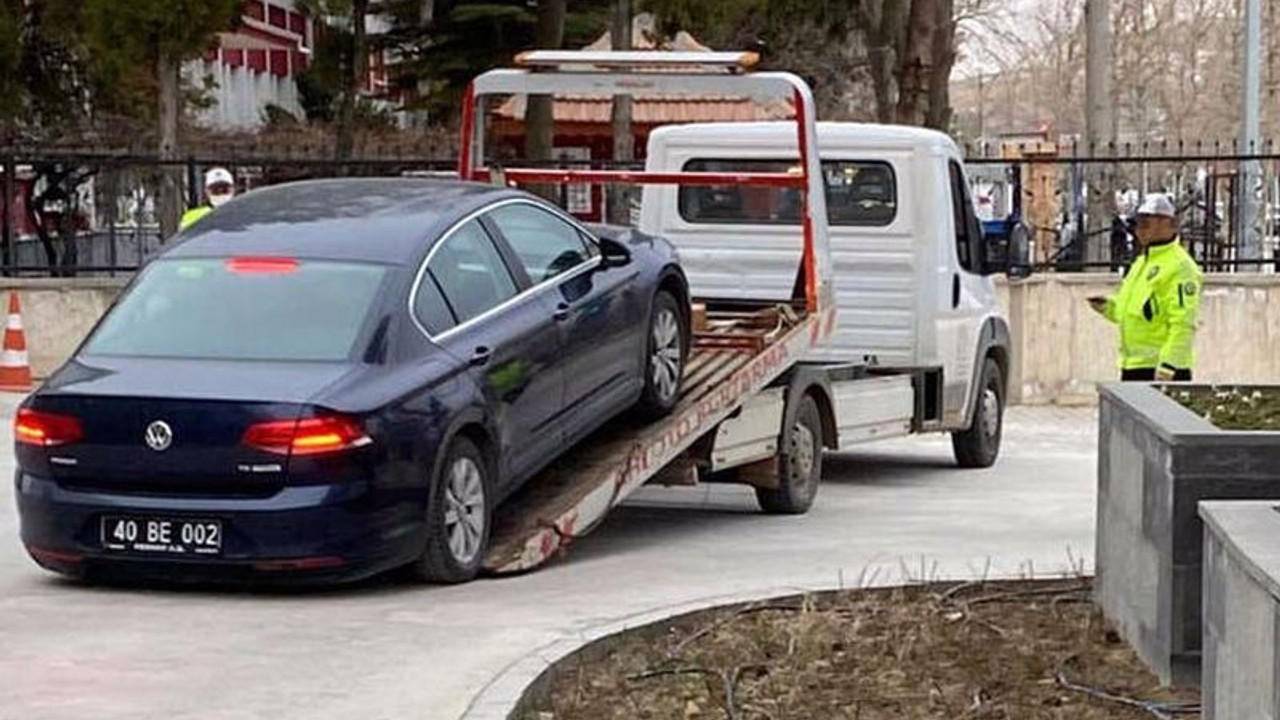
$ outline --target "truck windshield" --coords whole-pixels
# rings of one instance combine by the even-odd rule
[[[869,161],[823,161],[822,168],[826,190],[828,221],[831,226],[885,226],[893,222],[897,210],[897,193],[894,171],[888,163]],[[689,223],[726,224],[799,225],[800,220],[800,192],[793,188],[746,187],[739,186],[684,186],[679,189],[679,213]],[[771,173],[796,172],[798,160],[694,159],[686,163],[683,169],[690,172]]]
[[[152,263],[91,337],[84,351],[88,354],[145,357],[302,361],[339,361],[349,358],[388,268],[371,264],[297,260],[286,258],[163,259]]]

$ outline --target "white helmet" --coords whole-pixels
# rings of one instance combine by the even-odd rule
[[[1173,203],[1167,194],[1161,193],[1151,193],[1146,196],[1137,212],[1138,216],[1159,216],[1173,218],[1176,216],[1176,210]]]
[[[216,167],[208,170],[205,174],[204,185],[209,203],[216,207],[231,199],[234,194],[234,179],[232,175],[226,168]],[[229,188],[224,192],[209,192],[212,187],[224,185]]]

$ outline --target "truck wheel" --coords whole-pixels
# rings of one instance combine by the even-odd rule
[[[411,574],[418,580],[439,583],[460,583],[473,579],[481,567],[488,545],[492,512],[490,505],[489,483],[486,462],[473,442],[463,437],[456,437],[451,442],[438,477],[433,479],[428,510],[427,542],[422,556],[410,566]]]
[[[669,291],[661,290],[654,296],[645,359],[645,383],[637,408],[641,415],[648,418],[657,418],[670,414],[679,400],[685,362],[690,344],[686,323],[676,300]]]
[[[806,394],[800,402],[793,424],[786,429],[783,441],[784,454],[779,459],[779,487],[775,489],[756,488],[756,494],[759,505],[764,512],[772,514],[803,514],[810,508],[816,495],[822,472],[823,428],[817,404],[812,396]]]
[[[1001,442],[1004,405],[1004,386],[1000,367],[992,358],[985,358],[978,388],[979,394],[970,427],[966,430],[953,433],[952,440],[954,455],[959,466],[963,468],[985,468],[993,465],[998,456]]]

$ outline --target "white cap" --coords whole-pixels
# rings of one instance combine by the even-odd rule
[[[234,180],[232,175],[227,169],[220,167],[216,167],[209,170],[205,173],[204,184],[207,187],[218,184],[225,184],[234,185]]]
[[[1153,193],[1147,195],[1138,209],[1137,215],[1160,216],[1172,218],[1176,216],[1176,210],[1173,203],[1167,194],[1159,193]]]

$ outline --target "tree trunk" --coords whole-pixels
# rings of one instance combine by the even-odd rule
[[[629,161],[634,159],[634,139],[632,125],[633,100],[631,96],[614,96],[612,107],[613,161]],[[630,50],[632,46],[632,0],[616,0],[611,32],[612,48],[616,50]],[[633,190],[631,186],[616,185],[608,187],[609,205],[608,222],[621,225],[630,224],[630,200]]]
[[[529,95],[525,116],[526,138],[525,154],[528,159],[534,161],[549,161],[554,142],[553,97],[545,95]],[[535,44],[537,49],[560,49],[563,43],[564,25],[567,0],[538,0]],[[531,186],[527,189],[550,199],[556,199],[554,186]]]
[[[366,64],[367,58],[365,21],[368,10],[369,0],[353,0],[351,13],[352,31],[344,65],[344,89],[340,104],[336,130],[335,159],[346,160],[351,157],[354,145],[354,127],[356,106],[366,75]]]
[[[159,91],[159,157],[163,162],[176,160],[178,153],[178,127],[181,110],[180,81],[180,64],[177,58],[162,52],[157,54],[156,67]],[[182,209],[179,174],[182,170],[175,165],[164,164],[159,171],[158,214],[161,237],[167,239],[177,231]]]
[[[946,132],[951,124],[952,110],[950,106],[949,87],[950,76],[956,57],[956,24],[954,18],[954,0],[937,0],[937,23],[934,34],[932,54],[933,60],[928,79],[927,110],[925,116],[925,125],[930,128]]]
[[[912,0],[908,16],[905,39],[902,49],[898,83],[899,93],[896,120],[900,124],[924,125],[928,88],[928,76],[933,65],[932,54],[938,13],[936,7],[939,0]]]
[[[893,122],[898,88],[896,75],[904,13],[904,0],[859,0],[857,6],[858,22],[864,33],[868,49],[869,69],[875,97],[877,120],[882,123]]]

